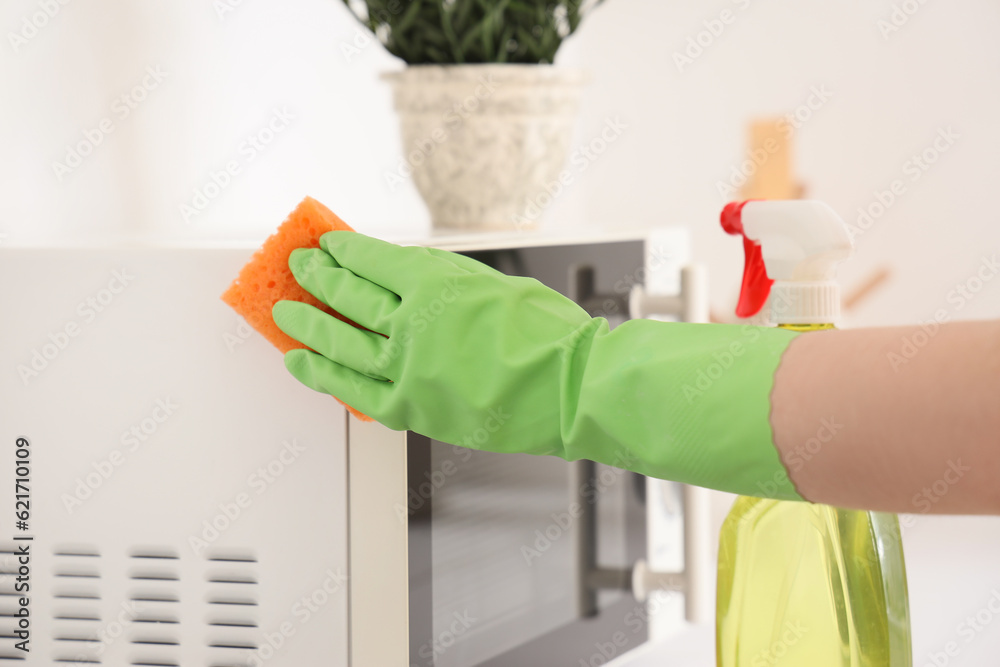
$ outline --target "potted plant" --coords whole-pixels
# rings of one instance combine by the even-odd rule
[[[391,188],[411,175],[429,210],[435,229],[523,229],[537,222],[525,212],[542,208],[564,165],[575,125],[584,71],[551,65],[558,49],[598,0],[343,0],[356,17],[371,30],[388,51],[408,63],[404,70],[383,75],[393,86],[396,111],[400,114],[405,152],[401,166],[387,177]]]

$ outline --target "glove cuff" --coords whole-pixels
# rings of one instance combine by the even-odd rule
[[[788,330],[739,325],[668,323],[634,319],[608,332],[607,325],[597,326],[567,359],[562,388],[562,436],[566,460],[591,459],[651,476],[752,496],[801,500],[781,462],[773,442],[770,395],[782,353],[798,334]]]

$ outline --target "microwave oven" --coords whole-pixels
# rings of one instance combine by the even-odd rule
[[[676,493],[679,487],[594,462],[483,452],[441,443],[412,432],[399,433],[353,420],[348,424],[349,516],[352,580],[350,599],[352,665],[394,664],[418,667],[602,666],[647,641],[650,623],[645,593],[635,596],[635,587],[660,587],[688,591],[687,617],[704,619],[705,538],[689,522],[672,539],[688,538],[682,574],[651,572],[644,560],[666,517],[651,515],[649,496]],[[690,320],[706,320],[704,283],[689,262],[686,236],[680,230],[659,230],[655,233],[528,237],[523,234],[442,238],[437,246],[466,254],[504,273],[533,277],[580,303],[591,315],[606,317],[613,327],[637,312],[671,313]],[[689,518],[699,513],[698,490],[685,487],[683,495]]]
[[[598,464],[523,455],[502,456],[461,448],[351,419],[332,398],[304,388],[285,371],[280,354],[218,299],[254,248],[108,245],[98,247],[0,248],[4,320],[0,341],[7,362],[0,378],[0,442],[8,455],[7,499],[0,508],[0,661],[29,665],[282,666],[286,665],[474,667],[601,664],[646,640],[649,625],[644,603],[634,597],[637,567],[650,550],[650,481],[637,475]],[[675,240],[651,274],[648,234],[601,234],[571,238],[531,233],[433,238],[418,241],[468,254],[506,272],[535,277],[616,323],[635,311],[635,284],[679,283]],[[685,577],[660,581],[695,592],[694,558],[688,553]]]

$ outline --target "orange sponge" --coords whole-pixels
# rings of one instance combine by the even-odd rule
[[[307,196],[254,255],[241,270],[237,278],[222,296],[223,300],[247,320],[249,324],[282,352],[306,347],[280,330],[274,322],[271,313],[273,305],[280,300],[294,300],[310,304],[354,326],[358,325],[322,303],[298,284],[288,267],[288,258],[293,249],[304,247],[318,248],[320,236],[329,231],[353,229],[317,200]],[[370,418],[345,404],[349,411],[363,421],[372,421]]]

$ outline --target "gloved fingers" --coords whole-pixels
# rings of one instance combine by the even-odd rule
[[[353,408],[397,430],[402,430],[406,426],[394,423],[392,417],[386,410],[394,385],[390,382],[374,379],[309,350],[295,349],[285,354],[284,360],[286,368],[297,380],[316,391],[332,395]]]
[[[503,273],[479,261],[464,255],[436,248],[427,248],[428,253],[450,262],[461,268],[463,268],[472,273],[491,273],[500,276],[506,276]]]
[[[382,346],[386,339],[377,334],[359,329],[336,318],[308,304],[295,301],[278,301],[272,309],[272,316],[276,324],[282,331],[330,360],[382,380],[386,379],[375,365],[382,352]]]
[[[297,282],[319,300],[355,322],[371,330],[388,335],[387,317],[400,305],[400,298],[395,294],[341,267],[331,255],[320,249],[298,248],[291,253],[288,264]]]
[[[336,262],[356,275],[394,292],[403,298],[418,284],[428,279],[440,279],[455,273],[455,265],[432,255],[423,247],[405,247],[383,241],[355,232],[332,231],[325,234],[320,238],[320,246],[332,256]]]

